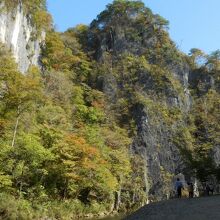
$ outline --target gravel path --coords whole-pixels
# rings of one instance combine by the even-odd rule
[[[145,206],[123,220],[220,220],[220,196],[211,196],[209,197],[205,197],[189,199],[176,199],[154,203]]]

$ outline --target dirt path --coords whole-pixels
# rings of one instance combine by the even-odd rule
[[[220,220],[220,196],[211,196],[209,197],[205,197],[190,199],[176,199],[154,203],[147,205],[143,207],[124,220]]]

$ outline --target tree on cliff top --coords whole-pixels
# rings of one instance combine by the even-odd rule
[[[142,48],[146,50],[147,44],[146,40],[153,36],[154,32],[157,35],[162,37],[164,29],[168,26],[168,21],[158,15],[154,15],[149,8],[145,7],[144,3],[140,1],[122,0],[116,0],[111,4],[107,5],[107,8],[97,16],[97,18],[91,23],[90,28],[88,34],[89,42],[91,49],[97,53],[104,49],[111,52],[114,51],[117,53],[123,52],[126,49],[139,54],[141,54]],[[130,43],[133,43],[132,48]],[[99,57],[99,54],[95,55]]]

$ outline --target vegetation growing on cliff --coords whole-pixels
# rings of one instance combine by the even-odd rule
[[[114,195],[131,177],[131,166],[128,153],[130,141],[126,131],[118,127],[107,114],[104,93],[91,88],[80,80],[75,81],[76,74],[81,70],[81,74],[85,77],[90,69],[82,66],[84,61],[88,65],[88,58],[83,61],[64,46],[58,34],[49,33],[44,57],[41,61],[45,64],[45,69],[42,74],[33,66],[25,76],[17,71],[16,65],[5,48],[1,46],[1,60],[0,67],[3,74],[0,79],[1,83],[1,138],[1,188],[17,198],[31,200],[37,197],[41,201],[46,203],[53,199],[67,199],[74,203],[88,204],[95,209],[106,211],[111,209],[114,202]],[[59,41],[62,48],[57,45]],[[59,59],[53,61],[58,55]],[[62,56],[66,64],[62,61]]]
[[[51,29],[52,25],[52,19],[51,15],[47,12],[46,7],[46,0],[0,0],[0,4],[3,4],[3,9],[5,9],[9,12],[18,8],[19,3],[20,5],[24,11],[25,15],[27,15],[32,22],[33,26],[36,28],[37,32],[41,32],[42,30],[46,31]]]

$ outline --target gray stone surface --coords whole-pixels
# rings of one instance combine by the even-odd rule
[[[11,51],[13,54],[15,59],[18,64],[19,69],[23,74],[27,71],[30,65],[38,65],[38,62],[40,54],[40,45],[45,37],[43,32],[38,38],[36,35],[36,30],[31,23],[31,20],[29,16],[24,14],[21,3],[17,8],[9,12],[5,9],[3,5],[0,6],[1,13],[0,14],[0,42],[4,43]]]

